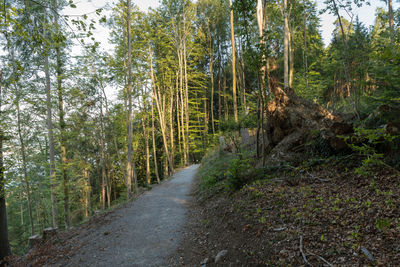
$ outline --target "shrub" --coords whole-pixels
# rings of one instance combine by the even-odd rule
[[[358,168],[355,169],[355,173],[360,175],[365,176],[369,175],[370,171],[374,167],[385,165],[383,161],[383,153],[379,153],[377,148],[379,144],[391,143],[399,136],[393,136],[385,132],[385,129],[373,129],[355,128],[355,133],[351,136],[340,136],[347,144],[353,151],[364,157],[362,161],[362,165]]]

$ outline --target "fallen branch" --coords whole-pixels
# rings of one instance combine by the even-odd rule
[[[300,237],[300,246],[299,248],[303,258],[304,262],[310,266],[312,266],[308,260],[307,259],[305,254],[303,250],[303,238],[301,234]]]
[[[308,252],[308,254],[314,256],[318,258],[328,265],[328,266],[333,267],[333,265],[321,256],[318,255],[310,252]]]

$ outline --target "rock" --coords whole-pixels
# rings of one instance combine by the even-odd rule
[[[361,246],[361,250],[364,254],[370,261],[374,261],[374,257],[373,256],[365,247]]]
[[[48,240],[56,236],[57,236],[58,230],[58,228],[47,228],[43,230],[43,240]]]
[[[205,258],[200,264],[201,267],[206,267],[207,263],[209,263],[209,258]]]
[[[41,243],[42,239],[39,234],[35,235],[34,235],[30,237],[29,236],[28,244],[28,248],[29,250],[34,248],[35,247],[39,244]]]
[[[242,140],[242,144],[246,144],[245,145],[249,143],[250,137],[249,132],[247,128],[241,128],[240,131],[241,138]]]
[[[228,251],[229,250],[223,250],[221,251],[216,255],[215,259],[215,263],[218,263],[219,262],[227,255]]]
[[[220,146],[221,150],[225,150],[226,149],[226,145],[225,138],[222,136],[219,137]]]

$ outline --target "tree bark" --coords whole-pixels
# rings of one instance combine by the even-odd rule
[[[52,111],[51,89],[50,78],[49,64],[47,50],[44,58],[45,82],[46,80],[45,89],[46,93],[47,115],[47,125],[49,144],[49,150],[50,172],[50,186],[52,209],[52,224],[55,229],[58,225],[57,221],[58,213],[57,206],[57,202],[55,194],[56,180],[55,155],[54,138],[53,134]]]
[[[186,130],[186,152],[187,164],[190,160],[190,143],[189,122],[190,124],[189,115],[189,90],[188,85],[187,64],[187,60],[186,39],[186,19],[184,14],[184,34],[185,34],[183,42],[183,54],[184,68],[185,88],[185,114],[186,124],[185,122]]]
[[[86,187],[85,208],[85,212],[84,214],[87,219],[89,217],[90,207],[90,196],[91,192],[90,187],[91,189],[90,183],[90,179],[88,174],[88,170],[86,166],[84,169],[84,179],[86,182]]]
[[[104,128],[103,117],[102,102],[101,100],[100,107],[100,154],[101,158],[100,162],[101,166],[101,191],[102,209],[105,210],[106,200],[106,178],[107,180],[106,173],[106,168],[105,151]]]
[[[70,228],[70,219],[69,196],[69,185],[67,171],[67,161],[66,142],[65,131],[66,125],[64,117],[63,102],[63,97],[62,80],[63,76],[62,67],[60,42],[57,41],[55,45],[56,55],[56,62],[57,84],[58,99],[59,115],[60,133],[61,137],[60,139],[61,153],[61,165],[63,181],[64,199],[64,204],[65,222],[66,228]],[[58,9],[57,0],[53,1],[54,24],[56,31],[56,35],[60,34],[59,29],[58,19],[58,15],[57,11]]]
[[[287,0],[283,0],[283,9],[282,11],[284,19],[284,90],[286,90],[290,88],[289,79],[289,40],[290,36],[289,31],[289,17]]]
[[[232,53],[232,75],[233,79],[232,86],[233,100],[234,118],[235,122],[238,122],[237,100],[236,85],[236,55],[235,41],[234,24],[234,20],[233,7],[232,0],[228,0],[230,1],[230,19],[231,33]]]
[[[127,26],[127,36],[128,58],[127,63],[128,73],[127,96],[128,100],[127,117],[127,164],[126,168],[127,176],[127,185],[126,183],[127,190],[127,194],[128,200],[131,196],[132,192],[132,175],[134,179],[135,189],[137,193],[137,178],[135,174],[134,159],[132,146],[133,138],[132,112],[132,57],[131,34],[131,0],[127,0],[127,20],[126,18]]]
[[[0,265],[3,265],[3,259],[11,254],[11,250],[9,244],[8,235],[7,216],[6,207],[5,190],[3,154],[3,147],[4,133],[1,126],[0,129]],[[2,70],[0,70],[0,119],[2,119]]]
[[[171,82],[170,91],[170,95],[169,99],[170,103],[169,121],[170,131],[170,136],[171,154],[171,161],[173,166],[174,166],[175,158],[174,160],[175,152],[174,133],[173,117],[174,101],[174,92],[173,87]]]
[[[145,147],[146,165],[146,181],[148,185],[151,185],[150,166],[150,155],[148,137],[148,132],[146,128],[146,115],[145,117],[146,112],[145,97],[144,93],[142,93],[143,103],[143,111],[142,109],[143,115],[142,122],[143,134],[145,142]]]
[[[26,158],[25,143],[22,134],[21,124],[20,107],[20,96],[19,92],[16,92],[17,96],[16,102],[17,112],[17,122],[18,134],[21,147],[21,151],[22,161],[23,166],[24,180],[26,188],[28,206],[28,210],[30,222],[31,231],[31,235],[34,235],[34,226],[32,209],[31,198],[30,185],[27,170],[27,163]]]
[[[154,75],[154,72],[152,64],[152,59],[151,48],[149,45],[149,57],[151,72],[152,88],[153,100],[155,101],[159,116],[159,118],[161,129],[163,139],[163,143],[165,154],[167,158],[167,163],[169,164],[171,173],[173,173],[174,169],[168,148],[168,144],[166,135],[167,133],[166,126],[165,111],[165,107],[161,105],[161,97],[156,87]]]
[[[181,128],[183,147],[184,164],[186,167],[188,160],[186,152],[188,150],[186,149],[187,145],[185,135],[186,137],[185,130],[185,122],[184,118],[185,108],[185,99],[183,91],[184,84],[183,79],[183,59],[182,52],[178,51],[179,66],[180,72],[180,92],[181,98],[180,96],[181,104],[181,124],[182,128]]]
[[[394,24],[393,13],[392,0],[387,0],[388,4],[388,12],[389,18],[390,36],[391,42],[394,46],[395,42],[395,38]]]
[[[154,169],[158,185],[160,183],[160,179],[159,175],[157,159],[156,146],[155,133],[154,116],[154,108],[152,103],[151,107],[152,125],[152,131],[153,153],[154,165]]]

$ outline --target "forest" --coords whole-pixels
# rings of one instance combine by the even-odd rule
[[[178,168],[201,161],[204,155],[220,144],[221,134],[235,145],[235,133],[242,128],[256,129],[256,157],[264,167],[278,147],[283,151],[289,149],[280,141],[292,138],[291,149],[300,137],[308,140],[326,122],[311,116],[315,113],[324,119],[337,116],[341,121],[326,130],[331,146],[327,147],[325,139],[312,144],[316,150],[328,153],[341,148],[343,141],[364,159],[358,173],[365,175],[371,165],[379,164],[399,170],[398,136],[400,132],[400,37],[399,33],[400,11],[393,8],[391,0],[384,0],[386,8],[376,8],[374,25],[368,27],[359,21],[356,8],[370,3],[366,0],[323,0],[323,11],[317,9],[315,0],[161,0],[158,8],[143,12],[130,0],[118,0],[115,4],[78,16],[63,15],[64,8],[77,8],[73,0],[3,0],[0,6],[0,222],[0,258],[26,252],[29,238],[49,227],[67,229],[85,222],[93,215],[118,205],[167,178]],[[325,46],[321,36],[321,17],[326,12],[337,18],[330,43]],[[109,39],[113,45],[113,51],[106,51],[92,33],[100,26],[110,29]],[[351,143],[345,135],[350,131],[334,130],[350,124],[359,142]],[[390,156],[386,158],[388,149],[374,145],[391,142]],[[284,119],[275,114],[275,110],[289,109]],[[296,122],[296,116],[303,116],[307,122]],[[367,138],[372,145],[359,145]],[[71,52],[78,46],[81,54]]]

